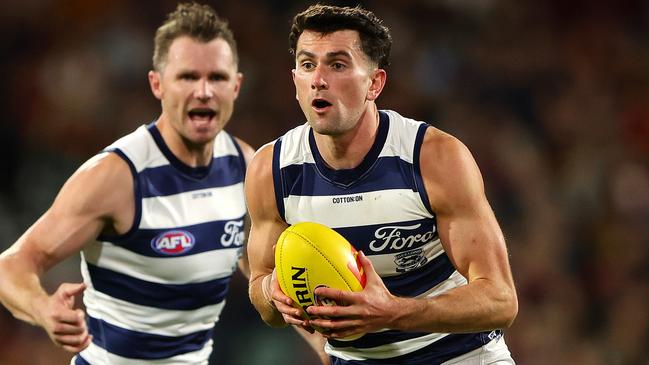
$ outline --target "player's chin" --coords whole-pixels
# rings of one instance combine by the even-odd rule
[[[197,145],[203,145],[212,142],[216,136],[217,136],[221,129],[214,126],[210,128],[196,128],[191,130],[188,137],[192,144]]]
[[[333,136],[337,136],[343,134],[344,132],[340,127],[332,122],[331,118],[322,118],[316,117],[311,119],[309,123],[315,132],[322,135]]]

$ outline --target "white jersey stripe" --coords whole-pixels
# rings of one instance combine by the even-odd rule
[[[140,359],[130,359],[110,353],[93,343],[79,354],[85,359],[92,359],[92,365],[141,365],[145,364],[150,365],[185,365],[189,364],[196,365],[208,365],[207,360],[212,349],[213,341],[209,340],[201,350],[175,356],[167,359],[149,360],[144,361]],[[73,358],[70,364],[74,365],[75,358]]]
[[[427,335],[419,337],[375,347],[359,349],[351,347],[341,348],[342,347],[335,348],[330,346],[328,342],[325,346],[325,350],[327,354],[346,360],[382,359],[395,357],[415,351],[441,339],[449,335],[445,333],[432,333]]]
[[[155,229],[179,226],[186,226],[199,224],[211,221],[219,221],[233,219],[237,219],[245,214],[245,210],[240,203],[243,182],[230,186],[187,192],[175,195],[146,198],[142,200],[142,219],[140,225],[140,229]],[[195,199],[198,195],[202,199]]]
[[[353,194],[349,197],[359,196],[363,199],[350,204],[331,204],[332,200],[341,196],[312,196],[305,200],[303,196],[291,195],[284,199],[286,220],[290,222],[311,221],[317,221],[327,226],[341,228],[358,226],[358,220],[349,217],[363,217],[363,225],[369,225],[382,224],[391,222],[417,220],[422,218],[422,213],[425,209],[417,193],[407,189],[391,189],[378,191],[364,192],[360,194]],[[382,208],[387,204],[384,202],[390,202],[392,209],[387,210]],[[322,206],[328,206],[326,211],[313,208]],[[413,205],[419,208],[419,211],[411,208]]]
[[[179,311],[142,306],[108,296],[89,287],[85,293],[86,297],[85,302],[88,314],[92,317],[132,331],[168,336],[182,336],[197,332],[211,329],[219,318],[219,314],[225,304],[225,301],[215,305],[203,307],[195,310]]]

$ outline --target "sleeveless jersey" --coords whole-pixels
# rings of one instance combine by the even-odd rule
[[[317,148],[312,129],[306,124],[293,129],[274,143],[273,172],[276,201],[280,214],[289,225],[308,220],[332,227],[367,256],[391,293],[403,297],[431,297],[468,282],[457,272],[443,249],[437,230],[435,213],[431,209],[420,172],[420,151],[427,124],[402,117],[394,111],[380,111],[379,126],[375,142],[359,166],[349,170],[333,170],[326,165]],[[499,335],[499,331],[463,334],[402,332],[394,330],[382,330],[351,341],[329,340],[325,348],[336,364],[437,364],[480,347]]]
[[[84,303],[87,310],[89,331],[93,336],[92,344],[72,360],[76,364],[111,365],[157,364],[207,364],[212,348],[212,330],[224,306],[229,283],[241,252],[244,239],[243,223],[246,212],[243,188],[245,164],[240,148],[233,137],[222,130],[215,139],[212,162],[208,167],[191,168],[176,158],[168,148],[155,125],[151,123],[120,139],[105,149],[118,155],[128,163],[134,176],[135,198],[135,219],[130,231],[119,237],[100,236],[82,251],[81,271],[87,287],[84,293]]]

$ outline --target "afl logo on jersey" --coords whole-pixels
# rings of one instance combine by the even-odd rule
[[[173,230],[164,232],[155,237],[151,242],[151,246],[155,252],[165,255],[179,255],[187,252],[191,250],[195,243],[195,238],[190,232],[182,230]]]

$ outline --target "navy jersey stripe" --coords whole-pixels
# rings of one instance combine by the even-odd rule
[[[140,178],[142,194],[144,198],[173,195],[185,192],[233,185],[242,182],[244,177],[244,171],[241,164],[241,160],[240,156],[229,155],[213,158],[211,168],[216,171],[199,180],[178,174],[176,167],[169,165],[165,165],[153,168],[148,168],[140,172]]]
[[[450,334],[439,340],[431,344],[413,352],[399,356],[386,359],[371,359],[360,361],[347,361],[335,357],[331,357],[332,365],[393,365],[397,364],[420,365],[427,365],[440,364],[451,359],[476,349],[482,346],[488,342],[488,332],[483,333],[457,334]]]
[[[375,333],[368,333],[358,339],[351,341],[341,341],[333,339],[329,339],[328,342],[333,348],[340,347],[370,348],[392,343],[394,342],[406,340],[423,336],[428,333],[412,332],[404,332],[393,330],[384,331]]]
[[[413,154],[413,161],[415,181],[417,188],[416,190],[419,192],[422,202],[428,211],[432,214],[434,214],[431,206],[429,201],[421,173],[420,161],[421,149],[423,142],[424,137],[428,126],[427,124],[421,124],[417,130],[417,134],[415,140]]]
[[[420,268],[407,272],[401,275],[382,278],[386,286],[391,293],[398,296],[404,296],[413,297],[424,293],[435,286],[448,279],[455,270],[455,269],[445,252]]]
[[[281,218],[285,220],[285,209],[284,205],[283,198],[284,197],[288,196],[285,188],[285,178],[281,175],[283,174],[280,168],[280,158],[282,142],[282,138],[278,138],[274,145],[272,165],[272,171],[275,195],[278,212]]]
[[[230,240],[232,239],[231,234],[235,234],[243,231],[244,220],[242,216],[236,219],[217,221],[212,221],[194,225],[160,229],[140,229],[126,240],[118,239],[110,239],[112,243],[132,252],[145,256],[152,257],[179,257],[192,255],[214,250],[223,249],[240,248],[241,245],[236,246]],[[188,232],[193,236],[194,240],[193,246],[188,250],[179,254],[167,255],[153,247],[158,247],[156,239],[166,232],[171,232],[173,231],[183,231]],[[215,235],[214,232],[227,232],[224,227],[228,224],[231,231],[234,227],[236,233],[225,233],[222,235]]]
[[[356,184],[360,183],[367,175],[370,170],[375,169],[377,159],[384,145],[388,135],[389,128],[389,117],[385,112],[379,111],[379,123],[375,139],[370,149],[357,167],[350,169],[333,169],[328,166],[321,155],[317,147],[313,129],[309,128],[308,137],[309,146],[319,174],[325,180],[343,189],[347,189]]]
[[[126,358],[143,359],[161,359],[199,350],[211,339],[213,330],[212,329],[193,333],[185,336],[173,337],[151,334],[128,330],[108,323],[101,320],[90,317],[88,319],[88,326],[91,333],[93,333],[93,343],[103,348],[109,352]]]
[[[154,283],[136,278],[87,263],[93,287],[100,292],[115,298],[140,305],[163,309],[180,310],[191,310],[220,303],[225,299],[230,282],[231,276],[200,283],[182,284],[164,284]],[[173,266],[168,269],[173,270]]]
[[[227,134],[231,140],[237,151],[239,156],[240,166],[242,166],[244,171],[246,170],[247,166],[246,160],[241,147],[239,143],[235,137],[231,135]]]
[[[429,242],[437,239],[436,222],[435,217],[416,220],[406,221],[401,221],[396,225],[390,225],[387,227],[392,229],[386,229],[386,224],[378,224],[348,227],[339,227],[333,228],[344,237],[358,250],[364,251],[366,255],[383,254],[402,252],[409,249],[414,249],[422,246]],[[396,232],[391,232],[396,226],[401,227],[414,228],[407,231],[407,235],[414,237],[422,237],[422,241],[415,242],[405,241],[405,232],[400,231]]]
[[[148,130],[161,153],[166,157],[170,164],[176,168],[179,171],[189,177],[196,179],[201,179],[208,175],[210,172],[213,161],[210,161],[210,165],[206,166],[191,167],[178,159],[168,147],[156,126],[155,121],[146,126]]]
[[[377,190],[400,189],[408,189],[416,191],[412,170],[412,165],[397,156],[385,156],[377,159],[374,165],[363,177],[363,184],[353,184],[344,187],[322,178],[314,163],[305,163],[297,165],[290,165],[281,169],[282,184],[286,189],[282,191],[284,199],[290,195],[305,196],[324,196],[342,194],[351,194]]]
[[[142,213],[142,198],[141,187],[137,175],[137,171],[131,160],[126,155],[123,151],[117,148],[104,149],[105,152],[110,152],[114,153],[125,161],[128,165],[133,178],[135,207],[133,223],[129,230],[122,235],[110,237],[110,239],[118,238],[125,239],[131,236],[136,231],[140,224]],[[100,240],[104,240],[108,239],[109,235],[100,234],[97,239]]]

